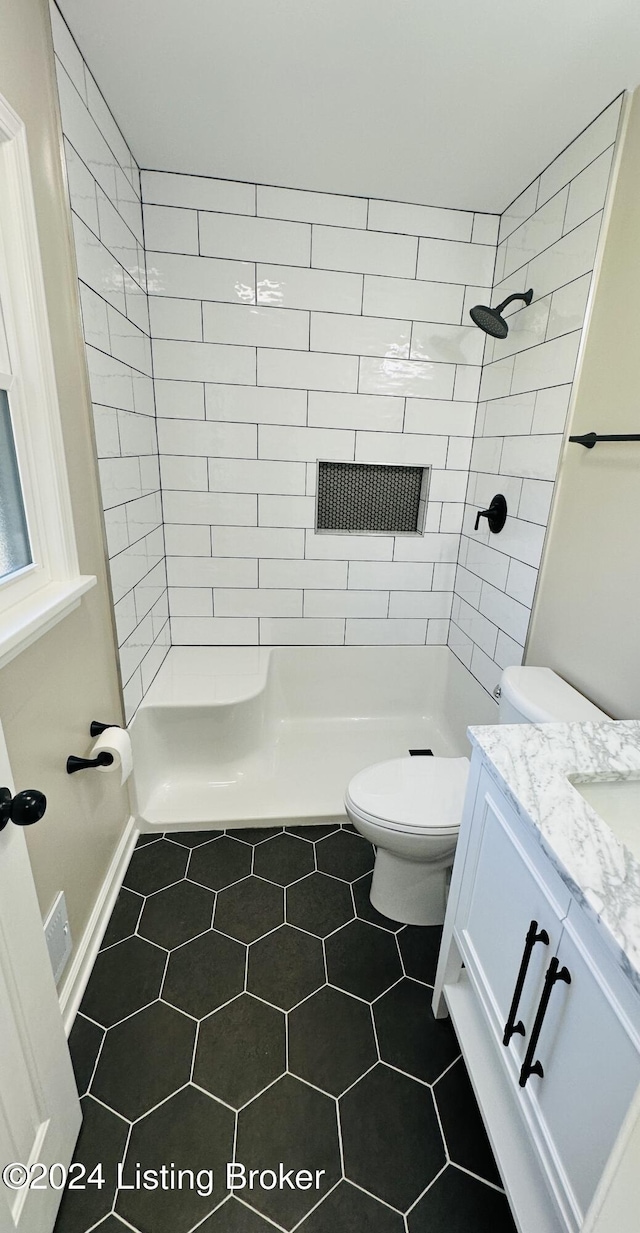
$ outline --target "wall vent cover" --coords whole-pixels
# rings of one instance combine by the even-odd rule
[[[423,534],[430,467],[418,466],[381,465],[318,461],[316,531],[351,533],[398,534]]]

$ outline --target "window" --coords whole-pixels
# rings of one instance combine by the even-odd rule
[[[79,573],[60,423],[24,124],[0,96],[0,667],[73,608],[96,579]]]
[[[0,387],[0,583],[33,563],[12,426],[7,391]]]

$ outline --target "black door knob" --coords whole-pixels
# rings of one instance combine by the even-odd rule
[[[36,789],[26,789],[12,797],[9,788],[3,786],[0,790],[0,831],[2,831],[10,821],[19,826],[29,826],[39,821],[43,816],[46,810],[47,802],[45,795]]]

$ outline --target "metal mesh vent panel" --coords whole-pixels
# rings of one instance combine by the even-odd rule
[[[411,466],[393,466],[319,461],[318,469],[317,529],[346,532],[421,533],[423,522],[427,468]]]

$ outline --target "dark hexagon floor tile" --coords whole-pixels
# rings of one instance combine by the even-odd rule
[[[379,1064],[359,1081],[340,1101],[340,1116],[346,1177],[397,1209],[406,1211],[438,1173],[445,1162],[445,1155],[431,1090],[408,1077]]]
[[[166,961],[166,953],[145,940],[136,936],[127,939],[98,954],[80,1008],[82,1013],[106,1027],[110,1027],[117,1022],[148,1004],[158,997]]]
[[[249,943],[264,935],[284,922],[284,892],[281,888],[254,876],[250,876],[241,882],[218,893],[214,921],[215,927],[225,933],[243,942]]]
[[[164,833],[151,833],[147,834],[141,834],[138,838],[135,847],[140,848],[150,843],[154,843],[160,839],[164,838]]]
[[[289,1070],[295,1074],[332,1095],[339,1096],[378,1060],[369,1007],[346,994],[328,986],[324,986],[289,1014]]]
[[[141,896],[127,889],[122,887],[118,895],[99,949],[104,949],[134,934],[143,907],[144,901]]]
[[[372,845],[360,835],[342,829],[318,843],[316,847],[316,856],[318,869],[346,881],[353,881],[372,870],[375,858]]]
[[[407,976],[433,986],[435,978],[442,932],[442,926],[406,926],[399,935],[398,939],[404,968]]]
[[[246,994],[242,995],[201,1022],[194,1068],[193,1081],[235,1108],[240,1108],[286,1071],[285,1017],[282,1012]]]
[[[88,1088],[102,1042],[105,1034],[104,1029],[87,1019],[78,1012],[74,1021],[68,1040],[68,1045],[79,1095],[84,1095]]]
[[[183,880],[147,898],[138,927],[138,934],[166,949],[172,949],[209,929],[211,925],[215,897],[213,892],[189,880]]]
[[[227,833],[244,843],[251,846],[257,845],[278,834],[282,833],[283,827],[265,827],[261,828],[240,828],[228,829]]]
[[[209,1197],[200,1196],[196,1189],[120,1190],[115,1211],[143,1233],[185,1233],[202,1220],[223,1200],[226,1194],[226,1163],[232,1159],[234,1123],[233,1111],[191,1086],[183,1089],[144,1117],[133,1126],[124,1167],[124,1182],[131,1182],[135,1162],[143,1162],[146,1169],[160,1169],[162,1165],[174,1164],[176,1170],[192,1170],[194,1175],[203,1170],[214,1170],[214,1189]]]
[[[323,984],[325,979],[322,945],[321,941],[286,924],[250,946],[247,983],[247,990],[284,1010],[288,1010]]]
[[[220,933],[209,931],[171,953],[162,990],[162,998],[196,1018],[202,1018],[218,1008],[242,991],[244,984],[246,950],[244,946]]]
[[[370,891],[372,879],[372,872],[366,874],[353,883],[352,887],[356,910],[356,914],[359,918],[383,928],[391,932],[397,933],[404,928],[403,924],[393,920],[383,915],[375,909],[370,900]]]
[[[168,832],[165,837],[169,841],[180,846],[193,849],[201,846],[224,834],[224,830],[220,829],[210,829],[191,832],[174,831],[176,832]]]
[[[506,1196],[450,1165],[432,1185],[408,1217],[408,1233],[471,1233],[516,1233]]]
[[[313,846],[287,833],[282,833],[256,848],[254,858],[254,873],[282,886],[287,886],[314,870],[315,866]]]
[[[366,1000],[371,1001],[395,983],[403,975],[395,940],[391,934],[359,920],[354,920],[327,939],[325,943],[328,979],[331,984]]]
[[[65,1190],[53,1233],[84,1233],[108,1213],[112,1206],[116,1186],[117,1166],[123,1155],[129,1129],[129,1124],[88,1096],[82,1100],[83,1121],[74,1154],[74,1161],[83,1164],[89,1175],[97,1164],[101,1164],[105,1186],[100,1188],[96,1185],[87,1185],[85,1190]]]
[[[340,824],[336,824],[300,826],[286,827],[286,833],[291,834],[311,842],[315,842],[340,829]]]
[[[321,1204],[299,1225],[299,1233],[356,1233],[406,1233],[403,1217],[346,1181],[342,1181]]]
[[[188,852],[164,840],[134,850],[123,883],[125,887],[145,896],[170,885],[184,877],[188,858]]]
[[[433,1083],[460,1053],[460,1048],[449,1018],[435,1019],[431,1007],[432,990],[423,985],[405,978],[382,996],[373,1006],[373,1010],[381,1059],[423,1081]]]
[[[129,1120],[134,1121],[189,1081],[196,1028],[194,1021],[159,1000],[108,1031],[91,1087],[92,1095]]]
[[[324,1170],[318,1189],[244,1190],[242,1196],[251,1206],[287,1229],[291,1229],[334,1185],[341,1173],[335,1101],[286,1074],[240,1112],[238,1118],[236,1158],[249,1169],[277,1169],[280,1161],[288,1171],[309,1170],[315,1183],[315,1171]]]
[[[349,885],[320,873],[313,873],[286,889],[287,922],[324,938],[354,917],[353,906]]]
[[[194,850],[191,855],[188,872],[189,879],[215,890],[219,890],[247,876],[251,869],[252,856],[250,848],[227,835],[224,835],[214,841]]]
[[[436,1083],[433,1090],[449,1155],[451,1161],[499,1186],[502,1184],[463,1059],[461,1057]]]
[[[197,1233],[273,1233],[274,1225],[264,1220],[259,1214],[232,1197],[228,1200],[198,1227]]]

